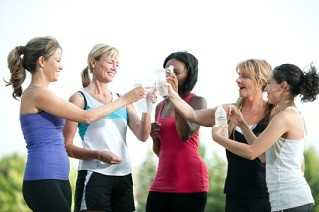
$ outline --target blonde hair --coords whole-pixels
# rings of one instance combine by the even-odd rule
[[[262,88],[262,92],[265,89],[269,75],[271,71],[272,70],[270,65],[267,61],[263,60],[255,59],[250,59],[240,62],[236,67],[236,71],[239,73],[244,73],[246,74],[256,81],[257,85],[258,85]]]
[[[81,74],[83,88],[89,85],[91,81],[90,75],[89,73],[93,71],[92,62],[93,61],[98,61],[101,57],[103,54],[107,54],[108,56],[118,58],[119,56],[119,52],[116,48],[109,45],[104,44],[100,43],[101,44],[96,44],[91,50],[88,55],[87,62],[88,65],[84,69]]]
[[[243,73],[248,75],[251,79],[255,80],[257,84],[261,89],[263,91],[265,90],[267,83],[268,79],[272,69],[270,64],[267,61],[258,59],[249,59],[239,63],[236,67],[237,74],[238,73]],[[239,97],[234,105],[238,107],[240,111],[241,110],[243,105],[243,98]],[[230,122],[229,125],[229,132],[233,132],[235,126],[234,124]],[[270,115],[270,113],[271,108],[270,104],[266,115],[266,119],[267,121]]]

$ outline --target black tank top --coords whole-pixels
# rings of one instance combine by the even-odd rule
[[[246,159],[234,154],[227,150],[226,151],[228,165],[227,174],[225,183],[224,192],[228,197],[245,198],[252,199],[257,198],[268,197],[268,194],[265,177],[265,164],[261,162],[258,158],[254,160],[250,160]],[[266,120],[261,120],[252,131],[258,136],[266,127],[269,122]],[[234,129],[234,133],[230,134],[230,138],[242,143],[247,143],[245,136]]]

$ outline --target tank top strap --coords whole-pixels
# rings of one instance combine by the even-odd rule
[[[194,95],[193,93],[189,93],[187,94],[183,97],[183,101],[184,100],[188,103],[191,101]]]

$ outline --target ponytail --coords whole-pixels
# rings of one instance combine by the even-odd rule
[[[22,84],[24,81],[26,77],[26,72],[23,63],[23,58],[21,57],[24,53],[25,46],[18,46],[12,50],[11,51],[7,57],[8,67],[10,71],[11,75],[9,82],[6,82],[6,86],[12,86],[13,88],[13,92],[12,94],[13,98],[17,99],[17,97],[21,97],[22,93]]]
[[[91,81],[89,73],[89,70],[88,65],[82,72],[81,74],[82,82],[83,87],[87,87],[89,85]]]
[[[301,101],[306,102],[311,102],[315,100],[319,92],[319,76],[315,66],[311,65],[310,68],[309,72],[303,74],[300,84],[300,89]]]

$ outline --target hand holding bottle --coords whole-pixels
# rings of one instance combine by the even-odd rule
[[[223,131],[223,135],[226,137],[228,137],[228,123],[226,111],[224,109],[222,105],[221,105],[219,106],[218,106],[215,112],[215,125],[216,127],[220,127],[224,129]]]
[[[135,102],[143,98],[144,98],[145,94],[144,88],[142,86],[138,86],[122,96],[125,100],[127,104],[130,104]]]

